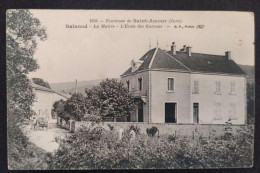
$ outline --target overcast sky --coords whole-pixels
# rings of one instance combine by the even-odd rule
[[[101,79],[109,77],[118,77],[126,70],[130,67],[130,61],[133,59],[137,60],[149,50],[149,38],[151,41],[151,48],[156,47],[157,37],[160,48],[170,50],[171,42],[175,42],[178,50],[184,45],[191,46],[193,52],[224,55],[225,51],[231,51],[232,59],[239,64],[254,65],[254,17],[252,13],[244,12],[202,12],[158,11],[109,11],[79,10],[31,10],[35,17],[39,18],[42,23],[46,28],[48,36],[47,40],[43,42],[39,42],[37,51],[35,56],[41,68],[30,74],[30,77],[39,77],[51,83],[75,81],[76,77],[79,81]],[[72,29],[66,28],[66,24],[71,25],[90,25],[89,19],[97,19],[101,20],[112,19],[123,20],[132,19],[143,19],[168,20],[170,19],[181,20],[181,25],[204,25],[203,29],[178,29],[171,28],[147,29],[123,29],[119,28],[107,29],[82,28]],[[169,24],[162,24],[165,26]]]

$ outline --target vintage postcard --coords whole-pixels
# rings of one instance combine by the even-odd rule
[[[150,169],[249,168],[253,166],[254,143],[254,125],[255,79],[254,64],[255,60],[254,49],[254,14],[250,12],[202,11],[146,11],[124,10],[53,10],[11,9],[6,11],[7,90],[8,130],[8,166],[10,170],[30,170],[41,169],[45,170],[76,169]]]

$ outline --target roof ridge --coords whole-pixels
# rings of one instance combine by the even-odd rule
[[[172,58],[184,67],[190,71],[192,71],[192,70],[179,61],[175,58],[169,54],[168,53],[168,52],[163,51],[163,52]]]
[[[202,53],[194,52],[190,52],[193,54],[199,54],[212,56],[216,56],[225,57],[225,55],[220,55],[212,54]],[[181,53],[185,53],[187,52],[177,51],[176,52]],[[166,51],[169,52],[171,51]]]
[[[149,65],[148,68],[149,69],[150,69],[152,65],[155,58],[155,54],[156,55],[159,48],[157,47],[155,50]]]

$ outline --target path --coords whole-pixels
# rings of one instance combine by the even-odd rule
[[[57,120],[55,119],[51,119],[49,122],[49,126],[48,130],[45,130],[41,128],[40,127],[38,131],[34,130],[30,130],[30,132],[26,134],[29,138],[29,141],[33,143],[39,147],[43,149],[47,152],[53,152],[58,149],[59,144],[55,141],[55,137],[61,136],[65,136],[68,132],[67,130],[57,127],[57,123],[56,125]]]

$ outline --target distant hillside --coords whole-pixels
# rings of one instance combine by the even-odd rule
[[[255,67],[254,66],[246,65],[239,65],[239,66],[246,74],[247,82],[252,83],[254,83],[255,75]]]
[[[60,83],[50,83],[51,88],[56,91],[60,92],[69,93],[74,93],[75,89],[75,82],[62,82]],[[96,85],[97,85],[102,81],[105,79],[96,79],[98,80],[82,81],[78,81],[77,84],[77,90],[78,92],[83,94],[84,96],[85,94],[85,88],[91,88]],[[119,80],[118,78],[117,80]]]
[[[239,65],[239,66],[246,74],[247,75],[251,77],[254,77],[255,75],[255,71],[254,66],[244,65]]]

